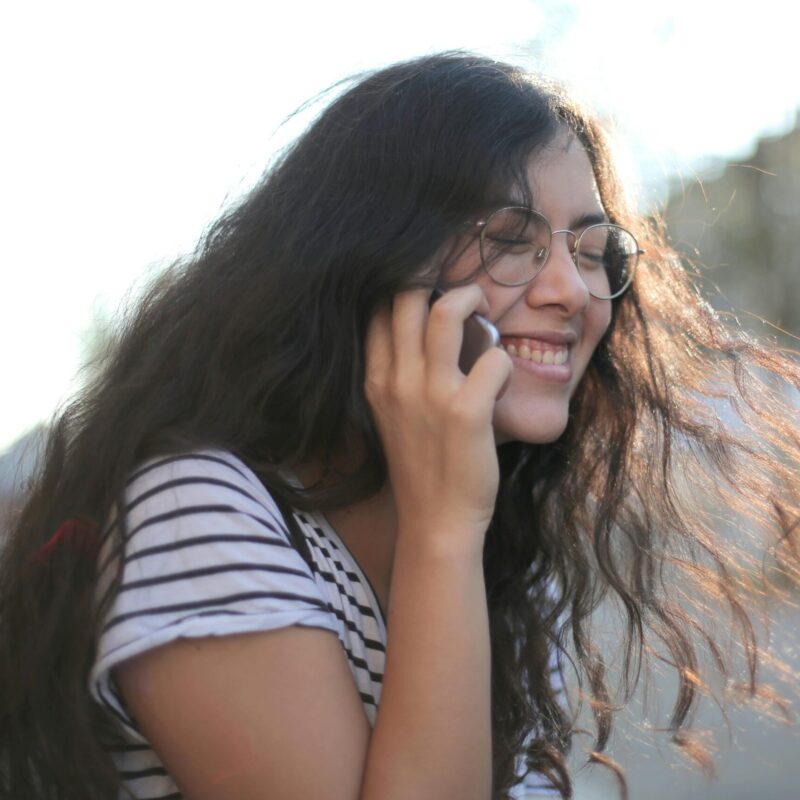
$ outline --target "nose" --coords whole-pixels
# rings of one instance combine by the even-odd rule
[[[567,230],[553,231],[550,251],[546,261],[540,271],[527,287],[526,300],[530,306],[560,305],[571,315],[580,313],[588,307],[591,296],[575,262],[574,253],[576,241],[575,234]]]

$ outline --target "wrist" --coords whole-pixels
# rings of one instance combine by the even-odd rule
[[[432,562],[443,561],[482,562],[485,536],[489,523],[450,520],[410,519],[399,518],[398,522],[397,537],[395,548],[395,559],[398,555],[407,553],[417,559],[421,558]]]

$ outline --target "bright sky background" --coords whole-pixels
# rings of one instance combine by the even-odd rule
[[[777,0],[735,10],[732,3],[675,0],[662,4],[584,0],[560,3],[543,0],[437,0],[310,2],[171,1],[16,0],[0,8],[0,319],[0,351],[3,381],[0,393],[0,451],[69,396],[92,317],[112,314],[133,282],[190,248],[221,207],[247,187],[291,128],[275,132],[283,119],[307,98],[347,74],[438,49],[467,48],[545,71],[570,83],[597,109],[612,115],[633,156],[630,164],[645,206],[658,202],[665,176],[703,168],[715,157],[746,158],[756,136],[790,129],[800,104],[796,32]]]

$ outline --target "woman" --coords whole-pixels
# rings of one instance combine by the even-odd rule
[[[725,328],[692,287],[659,233],[630,213],[598,124],[558,89],[504,64],[458,53],[423,58],[370,74],[341,95],[276,163],[255,191],[213,226],[194,257],[159,278],[127,321],[98,378],[54,423],[45,459],[4,554],[2,614],[2,727],[6,797],[113,797],[121,784],[141,798],[506,798],[526,772],[531,793],[572,795],[565,759],[574,728],[561,688],[567,636],[598,725],[592,759],[615,766],[602,754],[614,710],[587,618],[609,591],[626,609],[624,660],[628,691],[635,684],[645,647],[669,659],[681,678],[670,730],[683,749],[702,757],[686,730],[702,684],[696,636],[704,637],[726,676],[730,666],[686,603],[732,612],[745,650],[749,692],[756,695],[759,651],[732,570],[740,562],[682,490],[679,477],[765,523],[786,566],[796,544],[798,436],[776,393],[753,381],[754,367],[800,386],[798,364]],[[494,324],[501,337],[465,374],[458,366],[464,326],[475,312]],[[720,399],[729,399],[746,423],[734,433],[718,421]]]

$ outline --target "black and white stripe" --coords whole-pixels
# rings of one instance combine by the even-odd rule
[[[305,512],[294,514],[311,556],[310,566],[297,550],[274,500],[248,467],[228,452],[210,451],[160,458],[142,465],[129,479],[122,513],[126,523],[125,549],[121,554],[113,551],[115,520],[109,524],[99,562],[98,602],[105,597],[119,568],[123,577],[105,619],[89,686],[93,695],[122,725],[125,743],[109,748],[125,785],[140,800],[178,800],[182,795],[131,716],[111,677],[111,670],[122,661],[177,639],[263,631],[295,625],[332,630],[340,640],[370,723],[374,724],[381,693],[387,637],[385,621],[370,582],[322,514]],[[546,795],[551,792],[529,788],[523,796]]]
[[[103,625],[90,687],[95,699],[122,723],[126,744],[111,749],[126,788],[143,800],[181,797],[178,789],[140,731],[113,682],[110,670],[124,660],[177,639],[260,631],[293,625],[327,629],[339,636],[368,717],[374,722],[383,674],[387,633],[374,595],[362,586],[363,575],[342,543],[326,538],[322,523],[313,515],[295,515],[313,558],[313,570],[294,547],[285,522],[272,497],[248,467],[229,453],[215,451],[165,457],[141,466],[128,482],[123,513],[126,524],[125,551],[117,555],[112,550],[114,521],[109,526],[99,564],[98,602],[109,591],[112,577],[121,566],[123,576]]]

